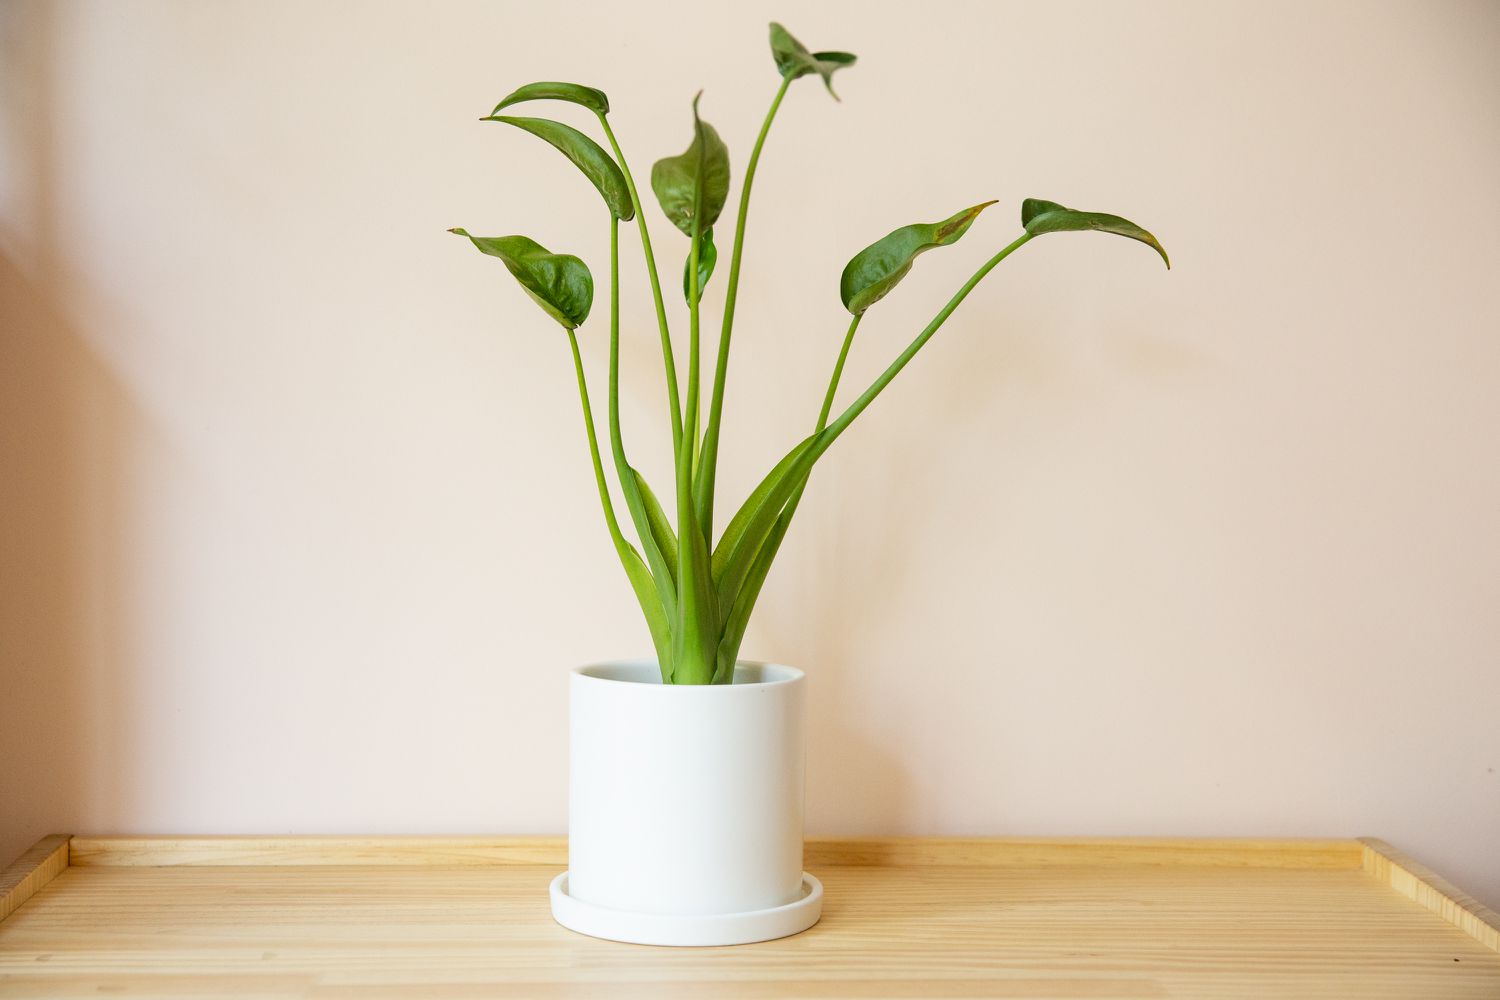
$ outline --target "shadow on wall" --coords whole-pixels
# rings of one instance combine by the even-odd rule
[[[120,490],[134,408],[106,367],[64,317],[49,109],[49,16],[44,4],[11,4],[0,8],[0,143],[7,175],[16,181],[0,216],[0,589],[0,865],[6,864],[39,837],[51,832],[71,832],[84,815],[119,815],[120,800],[128,795],[127,762],[118,752],[127,734],[127,663],[120,649],[122,524]]]

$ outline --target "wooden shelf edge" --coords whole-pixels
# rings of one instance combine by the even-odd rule
[[[868,838],[809,838],[804,861],[810,869],[840,866],[1069,866],[1092,867],[1136,865],[1307,869],[1359,869],[1453,925],[1489,949],[1500,952],[1500,915],[1429,869],[1377,838],[1339,839],[1152,838],[876,837]],[[530,865],[566,867],[567,839],[560,836],[72,836],[60,834],[43,838],[0,874],[0,921],[5,918],[67,867],[158,866],[457,866]]]
[[[1041,866],[1188,865],[1212,867],[1263,867],[1285,869],[1358,869],[1362,861],[1358,841],[1329,839],[1014,837],[876,837],[872,838],[813,838],[806,844],[806,864],[812,868],[822,865],[869,866]]]
[[[189,836],[75,836],[71,843],[71,864],[80,867],[132,866],[414,866],[567,865],[566,838],[551,836],[485,836],[193,835]]]
[[[1376,838],[1359,838],[1363,851],[1362,866],[1364,870],[1402,895],[1412,900],[1456,926],[1488,948],[1500,953],[1500,914],[1474,899],[1441,876],[1405,855],[1386,842]]]
[[[805,863],[811,869],[827,866],[891,866],[1184,865],[1297,869],[1360,869],[1363,863],[1363,847],[1357,840],[1097,838],[894,838],[814,838],[807,840]],[[75,836],[71,843],[71,864],[76,866],[271,865],[462,866],[508,864],[567,866],[567,849],[564,837],[338,836],[271,836]]]
[[[69,849],[70,835],[55,834],[44,837],[24,853],[13,863],[0,872],[0,921],[7,917],[44,886],[69,866],[70,853]]]

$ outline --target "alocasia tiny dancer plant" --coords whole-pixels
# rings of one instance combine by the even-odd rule
[[[781,80],[751,151],[740,192],[710,397],[704,422],[700,378],[700,299],[718,261],[714,230],[728,199],[731,171],[727,147],[693,102],[693,135],[684,153],[657,161],[649,179],[663,213],[689,241],[682,283],[688,311],[688,352],[685,401],[681,397],[662,285],[637,187],[609,121],[609,100],[600,90],[571,83],[543,82],[523,86],[501,100],[484,120],[511,125],[551,143],[589,179],[605,201],[610,217],[610,320],[608,425],[614,468],[640,548],[626,540],[616,516],[600,454],[576,332],[591,312],[594,279],[586,265],[574,255],[554,254],[525,236],[475,237],[458,228],[481,252],[499,258],[528,294],[565,330],[571,346],[591,458],[608,531],[649,627],[664,682],[678,684],[730,683],[748,621],[816,462],[916,355],[981,280],[998,264],[1039,234],[1091,230],[1128,237],[1151,246],[1170,267],[1166,252],[1152,234],[1119,216],[1073,210],[1051,201],[1028,199],[1021,204],[1022,233],[978,268],[893,362],[835,418],[833,405],[848,352],[866,311],[895,289],[921,253],[958,242],[992,201],[971,206],[939,222],[903,226],[856,254],[843,269],[838,292],[851,317],[812,433],[789,451],[751,493],[714,541],[715,487],[722,409],[751,191],[762,149],[788,88],[800,77],[817,74],[834,97],[832,75],[856,60],[845,52],[810,52],[777,23],[770,26],[770,45]],[[637,223],[660,336],[675,462],[674,521],[626,455],[619,421],[619,224],[633,220]],[[567,101],[593,112],[614,156],[582,132],[560,122],[501,114],[510,106],[537,100]]]

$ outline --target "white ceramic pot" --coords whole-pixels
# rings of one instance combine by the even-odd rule
[[[783,937],[813,926],[821,914],[822,886],[802,870],[804,773],[803,706],[804,674],[787,666],[740,662],[732,685],[663,685],[655,661],[625,661],[578,668],[570,676],[569,870],[555,878],[551,891],[553,915],[561,925],[592,936],[637,943],[671,945],[725,945]]]

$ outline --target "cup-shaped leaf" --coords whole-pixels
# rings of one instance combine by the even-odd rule
[[[712,230],[706,230],[700,238],[698,280],[698,295],[700,300],[716,265],[717,252],[712,235]],[[692,301],[691,282],[691,254],[688,254],[684,264],[683,288],[685,299],[690,305]]]
[[[854,256],[846,266],[841,276],[840,293],[844,305],[852,314],[859,315],[890,292],[909,272],[916,257],[929,249],[954,243],[961,238],[981,212],[995,202],[989,201],[966,209],[941,222],[909,225],[896,230]]]
[[[600,90],[576,84],[563,82],[536,82],[519,88],[501,100],[490,113],[497,116],[505,107],[532,100],[559,100],[580,105],[598,114],[608,114],[609,102],[607,96]]]
[[[1026,199],[1022,206],[1022,223],[1027,232],[1034,236],[1047,233],[1073,231],[1098,231],[1123,236],[1143,242],[1157,251],[1170,270],[1170,262],[1167,252],[1153,234],[1124,218],[1106,213],[1075,211],[1054,202],[1038,199]]]
[[[634,218],[633,204],[622,172],[611,156],[588,136],[562,123],[543,119],[500,116],[490,116],[481,120],[502,122],[519,128],[543,139],[564,154],[590,181],[600,193],[612,214],[623,221]]]
[[[566,328],[574,329],[586,320],[591,307],[593,295],[593,280],[587,266],[577,257],[564,254],[553,254],[529,238],[518,235],[499,237],[472,237],[465,229],[457,228],[448,231],[468,238],[482,253],[499,258],[524,289],[549,315]]]
[[[693,100],[694,137],[687,150],[681,155],[660,160],[653,166],[651,177],[652,187],[665,214],[674,225],[691,238],[710,229],[719,216],[727,199],[730,177],[728,150],[715,129],[700,118],[697,111],[701,92]]]
[[[817,73],[823,80],[830,94],[838,101],[838,96],[832,86],[831,78],[834,72],[841,68],[853,65],[857,57],[850,53],[837,51],[811,52],[779,23],[771,22],[770,27],[770,46],[779,72],[787,79],[795,79],[811,73]]]

